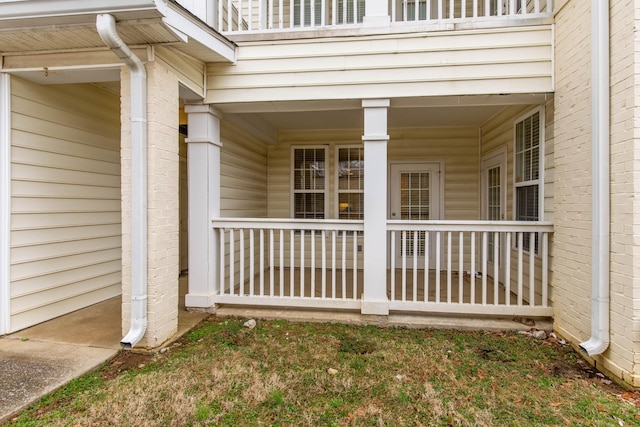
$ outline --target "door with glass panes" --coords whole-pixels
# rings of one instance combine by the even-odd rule
[[[482,213],[483,220],[494,221],[506,220],[506,152],[503,150],[484,156],[481,163]],[[503,280],[504,276],[504,272],[502,266],[502,258],[506,255],[506,251],[504,233],[500,233],[498,238],[494,233],[489,233],[487,237],[487,274],[493,278],[496,265],[499,272],[499,280]]]
[[[435,220],[440,219],[440,163],[391,163],[390,168],[390,207],[389,218],[400,220]],[[396,266],[402,265],[402,255],[406,256],[407,265],[412,265],[416,257],[419,268],[424,268],[426,264],[431,269],[435,268],[435,233],[417,232],[419,233],[408,232],[405,234],[399,233],[395,241]],[[430,260],[425,264],[425,259]]]

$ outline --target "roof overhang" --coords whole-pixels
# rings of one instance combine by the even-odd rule
[[[120,27],[126,28],[122,35],[124,42],[133,46],[151,45],[169,45],[203,62],[236,62],[235,44],[201,21],[172,0],[10,0],[0,2],[0,54],[14,53],[27,54],[31,52],[62,51],[73,49],[90,49],[104,47],[95,28],[96,16],[100,14],[112,14]]]

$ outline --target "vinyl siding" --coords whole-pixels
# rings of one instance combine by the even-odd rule
[[[12,79],[12,147],[11,182],[12,186],[10,291],[11,331],[15,331],[120,294],[121,219],[120,212],[119,97],[89,85],[38,86],[16,78]]]
[[[259,218],[267,216],[267,148],[265,144],[256,140],[237,127],[222,123],[221,135],[223,146],[221,150],[221,217],[236,217]]]
[[[379,98],[421,96],[548,92],[552,91],[552,26],[537,26],[470,31],[416,33],[361,37],[327,38],[254,42],[239,42],[238,59],[235,64],[209,64],[207,68],[207,101],[216,103],[235,102],[323,99]]]

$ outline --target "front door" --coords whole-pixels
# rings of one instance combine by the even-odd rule
[[[483,157],[481,168],[482,204],[483,219],[490,221],[496,221],[505,220],[506,206],[506,154],[503,150]],[[505,255],[505,242],[495,236],[492,232],[488,236],[487,259],[488,263],[487,268],[487,274],[493,278],[496,264],[499,270],[499,280],[503,280],[504,272],[501,266],[501,260],[503,255]]]
[[[400,220],[435,220],[440,219],[440,163],[391,163],[390,168],[390,209],[389,218]],[[399,235],[396,239],[396,265],[401,265],[403,252],[406,257],[407,265],[413,265],[414,257],[417,257],[419,268],[424,268],[424,262],[428,243],[429,257],[429,268],[435,268],[435,233],[431,233],[427,240],[426,232],[419,232],[416,237],[413,232],[407,232],[405,236]]]

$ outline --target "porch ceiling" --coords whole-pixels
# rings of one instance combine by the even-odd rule
[[[502,95],[435,97],[392,99],[388,117],[388,128],[433,127],[480,127],[508,105],[535,105],[544,103],[549,95],[545,94],[520,94],[518,95]],[[278,131],[313,129],[360,129],[363,125],[363,112],[360,99],[348,101],[321,101],[243,104],[229,104],[217,105],[225,114],[225,118],[241,120],[248,123],[259,124],[268,133],[272,134]]]

